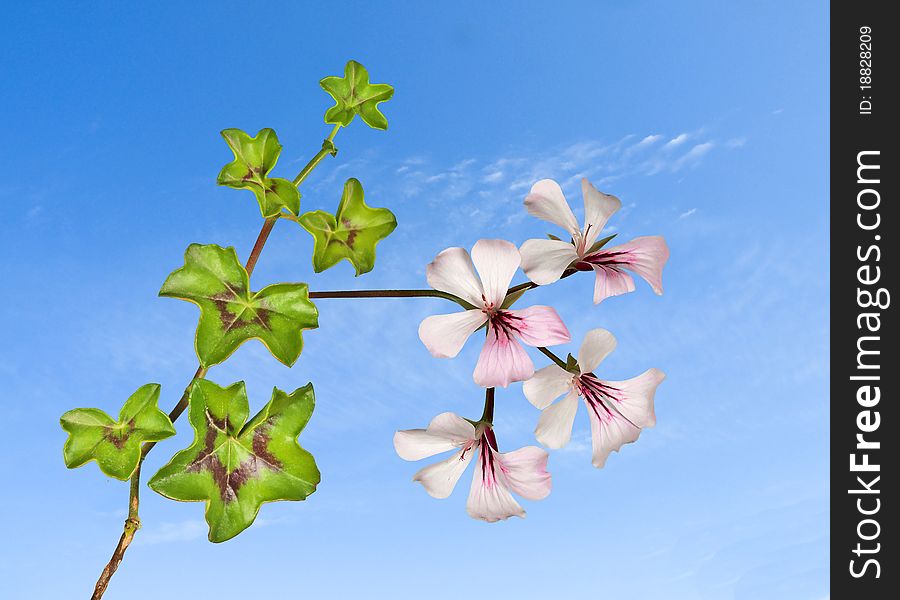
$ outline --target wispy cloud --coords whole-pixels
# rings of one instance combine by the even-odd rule
[[[150,545],[166,543],[192,541],[206,537],[208,529],[207,525],[203,519],[191,519],[177,522],[162,522],[155,524],[148,524],[142,530],[140,535],[135,538],[135,545]]]
[[[664,145],[663,149],[667,151],[671,151],[677,148],[686,142],[690,138],[689,134],[685,133],[681,133],[672,139]]]

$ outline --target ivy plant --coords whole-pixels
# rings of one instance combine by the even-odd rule
[[[297,440],[314,415],[315,399],[311,381],[289,393],[275,388],[269,401],[254,411],[243,382],[215,382],[208,374],[249,340],[259,340],[281,364],[292,368],[303,352],[304,333],[312,336],[319,325],[319,300],[342,298],[439,298],[451,301],[456,313],[427,316],[419,326],[419,338],[434,357],[454,358],[472,334],[484,328],[483,347],[472,380],[484,392],[480,418],[442,412],[425,428],[395,432],[394,447],[401,459],[416,460],[453,450],[451,458],[420,470],[414,477],[432,497],[447,498],[469,462],[477,464],[466,509],[471,517],[492,522],[526,514],[512,494],[534,501],[548,496],[551,486],[546,450],[535,446],[500,453],[494,423],[494,389],[523,381],[522,394],[541,412],[534,435],[547,448],[560,448],[569,441],[580,395],[589,410],[594,466],[601,467],[609,456],[655,423],[652,398],[664,374],[655,368],[626,381],[607,381],[594,373],[616,344],[614,336],[602,328],[588,332],[579,352],[561,358],[547,347],[570,342],[570,333],[553,307],[541,305],[513,308],[530,291],[583,272],[595,274],[594,303],[635,290],[632,273],[644,278],[656,293],[662,294],[662,269],[670,252],[661,236],[641,237],[607,248],[615,234],[600,238],[601,230],[622,203],[582,180],[585,223],[580,227],[557,182],[547,179],[536,182],[523,202],[529,214],[566,228],[567,235],[528,240],[519,247],[505,240],[481,239],[468,251],[460,247],[445,248],[424,270],[430,288],[320,291],[305,282],[251,284],[256,264],[277,222],[286,221],[308,250],[316,274],[347,260],[360,277],[376,267],[376,247],[397,228],[397,218],[379,197],[369,206],[360,179],[347,178],[333,214],[334,199],[305,198],[315,204],[302,213],[300,187],[325,158],[337,156],[336,135],[357,120],[378,131],[389,127],[381,105],[393,97],[393,86],[372,82],[364,66],[351,59],[340,76],[327,76],[319,82],[335,103],[324,111],[324,123],[333,127],[316,152],[292,179],[274,174],[283,145],[272,128],[262,128],[254,135],[233,127],[220,132],[232,156],[215,179],[220,186],[251,191],[260,209],[259,235],[243,263],[234,247],[212,243],[191,243],[183,260],[163,282],[158,295],[195,303],[200,311],[194,339],[197,364],[194,375],[168,414],[158,407],[164,391],[155,383],[142,384],[111,417],[115,405],[98,399],[101,408],[75,408],[62,415],[64,463],[72,470],[93,461],[105,476],[128,481],[128,514],[114,553],[103,569],[91,597],[101,599],[142,523],[139,514],[142,485],[175,502],[204,502],[210,542],[229,541],[252,525],[266,502],[307,500],[317,489],[321,478],[315,459]],[[167,440],[176,434],[174,425],[185,411],[194,436],[191,444],[177,452]],[[148,481],[142,481],[144,458],[158,445],[172,456]],[[522,345],[534,347],[550,363],[538,370]],[[510,285],[520,266],[528,281]]]

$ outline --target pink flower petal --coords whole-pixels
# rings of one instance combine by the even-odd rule
[[[637,274],[650,284],[655,293],[659,295],[663,294],[662,271],[669,257],[669,250],[662,236],[648,236],[636,238],[624,244],[601,250],[596,254],[591,256],[590,263],[595,263],[598,259],[603,262],[614,260],[619,268],[629,269]]]
[[[535,347],[556,345],[570,341],[570,333],[555,310],[551,307],[536,305],[524,309],[504,311],[519,321],[515,324],[516,334],[524,343]]]
[[[621,208],[621,202],[617,197],[599,192],[586,178],[582,178],[582,185],[585,213],[585,223],[583,231],[584,250],[589,250],[599,236],[611,216]]]
[[[654,398],[657,387],[665,378],[665,373],[652,367],[640,375],[631,379],[623,381],[602,381],[606,386],[618,390],[613,395],[612,404],[622,415],[638,427],[653,427],[656,422],[654,407]]]
[[[481,280],[483,286],[485,298],[488,304],[498,307],[502,304],[512,279],[521,262],[521,257],[515,245],[505,240],[499,240],[481,239],[476,242],[472,250],[472,260]],[[476,306],[484,306],[484,300],[482,302]]]
[[[471,460],[474,451],[474,447],[466,447],[445,460],[428,466],[415,473],[413,480],[422,484],[428,494],[435,498],[448,498],[462,474]]]
[[[480,281],[476,274],[471,260],[467,251],[462,248],[455,247],[442,250],[426,268],[426,277],[429,284],[434,289],[455,295],[478,307],[483,305],[482,297],[484,292]]]
[[[547,470],[548,453],[544,450],[535,446],[527,446],[511,452],[494,454],[499,465],[501,475],[510,491],[528,500],[541,500],[548,496],[552,487],[551,475]]]
[[[574,375],[554,363],[536,371],[533,377],[523,383],[523,392],[527,399],[537,408],[543,410],[557,398],[572,388]]]
[[[610,331],[601,328],[589,331],[585,336],[578,353],[578,362],[581,373],[589,373],[595,370],[599,365],[616,347],[616,339]]]
[[[469,310],[461,312],[443,315],[436,315],[430,316],[423,320],[418,331],[420,339],[433,356],[441,358],[451,358],[457,355],[470,335],[480,327],[487,319],[486,315],[480,310]]]
[[[543,410],[535,431],[536,439],[542,444],[550,448],[557,449],[561,448],[568,444],[570,440],[578,405],[578,393],[573,389],[565,398]]]
[[[496,327],[489,325],[487,339],[478,360],[473,376],[475,383],[482,387],[506,387],[513,382],[529,379],[534,373],[533,362],[517,340],[504,331],[498,331]]]
[[[549,179],[539,180],[534,184],[524,202],[529,214],[543,220],[559,225],[575,238],[579,237],[581,233],[577,221],[568,204],[558,183]]]
[[[496,455],[485,443],[481,443],[476,464],[475,472],[466,506],[468,514],[473,518],[491,522],[496,522],[513,516],[524,517],[526,512],[514,499],[500,473]]]
[[[572,243],[559,240],[543,239],[531,239],[523,243],[520,250],[522,258],[522,268],[528,278],[533,282],[539,285],[547,285],[558,280],[569,265],[578,259],[578,255]]]
[[[404,460],[415,461],[463,446],[466,442],[474,440],[475,428],[471,423],[453,413],[446,412],[437,416],[431,421],[426,429],[417,429],[397,431],[394,436],[394,446],[397,453]]]
[[[592,265],[596,274],[594,294],[593,300],[596,305],[609,297],[621,295],[635,290],[634,280],[630,275],[614,267],[596,265]]]

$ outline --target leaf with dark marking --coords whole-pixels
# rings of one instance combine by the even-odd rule
[[[308,297],[308,286],[304,283],[282,283],[268,286],[257,292],[250,292],[248,275],[232,247],[191,244],[185,254],[185,265],[169,275],[159,292],[161,296],[179,298],[195,303],[200,307],[201,313],[195,339],[195,348],[202,366],[207,367],[223,362],[245,341],[255,338],[260,340],[278,360],[291,367],[299,356],[303,348],[302,331],[318,327],[318,311]]]
[[[77,408],[64,413],[60,420],[61,426],[69,435],[64,446],[64,458],[67,468],[77,468],[90,461],[96,461],[102,472],[109,476],[122,480],[130,478],[139,463],[142,443],[146,441],[159,441],[175,435],[175,430],[168,416],[158,408],[160,384],[146,384],[133,393],[124,404],[116,421],[105,412],[96,408]]]
[[[320,272],[333,266],[344,258],[354,265],[357,277],[374,269],[376,244],[391,233],[397,225],[396,219],[392,212],[385,208],[372,208],[366,205],[362,186],[358,180],[352,178],[346,181],[336,215],[320,210],[304,213],[298,221],[314,238],[313,266],[316,272]]]
[[[309,420],[314,408],[314,391],[311,383],[288,394],[275,388],[268,404],[248,422],[249,406],[244,381],[223,388],[207,380],[196,380],[190,391],[189,420],[195,431],[194,442],[187,448],[179,452],[148,481],[149,487],[167,498],[182,501],[205,501],[210,542],[222,542],[236,536],[253,523],[263,503],[284,500],[302,501],[316,490],[320,475],[313,456],[298,444],[297,439]]]
[[[391,99],[395,89],[387,84],[370,84],[367,70],[358,62],[351,60],[346,64],[344,77],[331,76],[320,80],[321,87],[333,97],[336,104],[325,112],[325,123],[338,124],[347,127],[358,113],[366,124],[373,128],[383,130],[387,129],[388,123],[386,117],[379,111],[378,104]]]
[[[269,173],[276,163],[282,148],[274,131],[269,128],[264,128],[253,138],[240,129],[226,129],[220,133],[233,152],[235,159],[223,167],[217,179],[217,184],[234,188],[251,190],[256,196],[263,217],[277,216],[284,209],[294,215],[298,215],[300,207],[300,194],[292,182],[285,179],[268,177]]]

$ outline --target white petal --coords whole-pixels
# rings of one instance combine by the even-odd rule
[[[426,268],[426,277],[429,284],[434,289],[455,295],[478,307],[482,306],[483,289],[467,251],[462,248],[455,247],[442,250]]]
[[[569,443],[578,406],[578,393],[573,389],[564,399],[543,410],[535,431],[536,440],[549,448],[558,449],[563,447]]]
[[[512,496],[507,486],[499,474],[499,467],[494,452],[482,443],[479,452],[474,475],[466,507],[468,513],[471,517],[489,522],[494,522],[514,516],[525,517],[525,511]]]
[[[520,250],[522,258],[522,268],[528,278],[533,282],[539,285],[547,285],[558,280],[569,265],[579,257],[572,243],[559,240],[545,239],[531,239],[523,243]]]
[[[654,407],[654,398],[657,387],[665,379],[665,373],[652,367],[640,375],[631,379],[623,381],[602,381],[605,385],[618,391],[611,393],[613,397],[612,404],[618,411],[630,421],[639,427],[653,427],[656,422]]]
[[[616,339],[612,333],[602,328],[598,328],[588,332],[585,336],[578,353],[578,362],[581,373],[585,374],[594,371],[599,365],[611,352],[615,350],[617,343]]]
[[[435,498],[447,498],[452,492],[456,484],[469,463],[474,452],[474,448],[465,448],[445,460],[423,468],[414,475],[413,480],[422,484],[428,494]]]
[[[621,208],[621,202],[617,197],[599,192],[586,178],[582,178],[582,185],[585,213],[585,222],[583,233],[585,250],[589,249],[598,238],[610,217]]]
[[[537,408],[542,410],[548,406],[557,398],[572,388],[574,375],[554,363],[536,371],[533,377],[523,383],[523,392],[527,399]]]
[[[496,454],[496,459],[500,463],[502,476],[510,490],[514,493],[529,500],[540,500],[548,496],[552,487],[551,475],[547,470],[548,453],[544,450],[535,446],[527,446],[511,452]]]
[[[596,265],[592,265],[596,274],[596,277],[593,302],[598,304],[608,297],[621,295],[635,290],[635,285],[632,276],[614,267]]]
[[[521,257],[515,245],[510,242],[503,240],[481,239],[474,244],[472,251],[472,261],[481,279],[485,297],[488,303],[499,307],[505,298],[511,281],[521,262]]]
[[[453,413],[448,412],[435,416],[426,429],[417,429],[397,431],[394,436],[394,446],[398,455],[405,460],[412,461],[418,460],[457,448],[474,439],[475,429],[471,423]]]
[[[598,468],[602,468],[605,464],[607,458],[612,451],[618,451],[624,444],[633,442],[638,439],[641,430],[618,412],[614,410],[607,410],[602,406],[593,406],[585,399],[591,424],[593,453],[592,464]]]
[[[531,215],[543,220],[559,225],[575,238],[581,236],[577,221],[568,204],[558,183],[549,179],[539,181],[533,185],[529,194],[525,199],[524,204]]]
[[[461,312],[443,315],[436,315],[430,316],[423,320],[418,331],[420,339],[433,356],[441,358],[451,358],[457,355],[470,335],[482,325],[487,319],[486,315],[480,310],[469,310]]]

